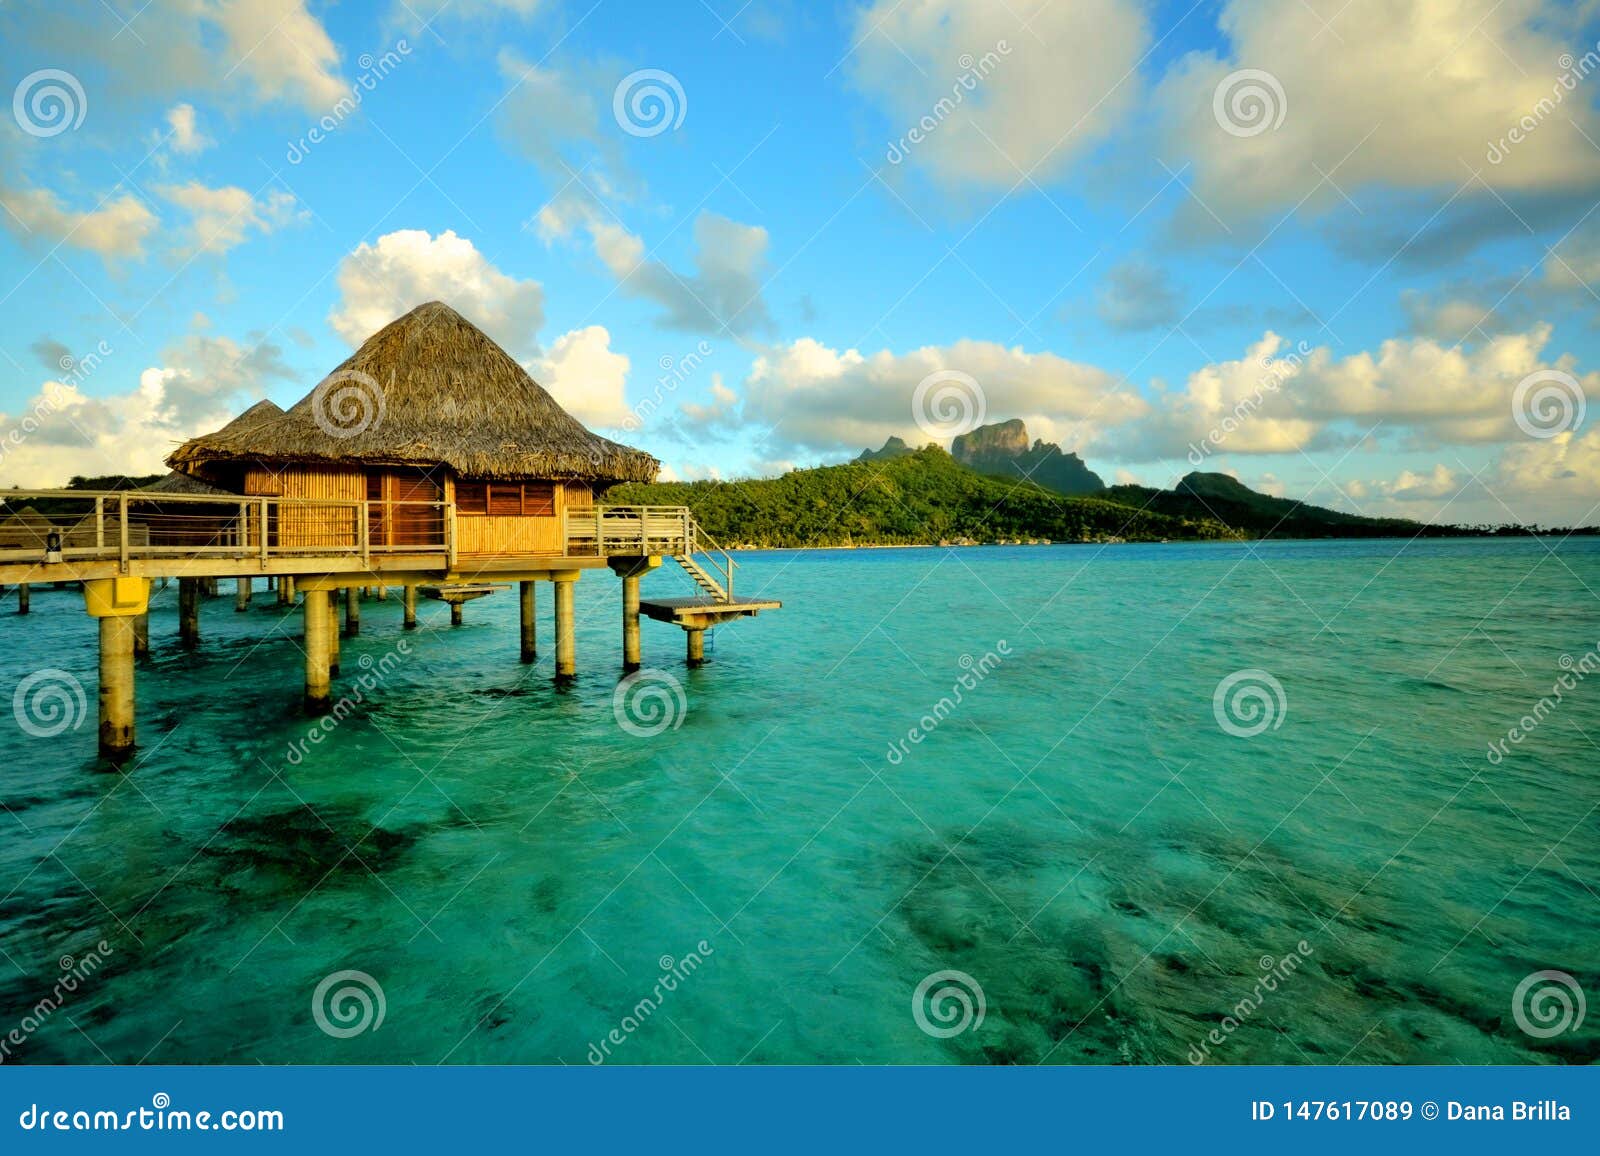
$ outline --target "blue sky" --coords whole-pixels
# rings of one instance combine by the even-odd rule
[[[383,322],[437,296],[478,322],[591,426],[658,454],[674,477],[745,476],[843,459],[890,436],[943,441],[973,420],[1020,417],[1107,477],[1166,485],[1199,463],[1263,488],[1351,510],[1453,521],[1595,522],[1600,493],[1600,436],[1584,405],[1599,392],[1595,321],[1600,300],[1600,13],[1596,6],[1484,1],[1143,4],[1128,0],[886,0],[871,4],[474,0],[107,2],[4,5],[0,49],[13,115],[0,119],[0,482],[39,487],[78,473],[155,470],[172,446],[264,396],[292,403]]]

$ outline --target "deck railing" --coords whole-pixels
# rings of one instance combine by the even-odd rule
[[[440,555],[445,566],[455,564],[457,508],[443,501],[386,502],[199,494],[159,491],[0,490],[0,564],[41,562],[54,541],[62,562],[120,562],[125,571],[131,560],[192,558],[275,559],[327,556],[358,557],[366,561],[389,555]],[[562,540],[566,555],[597,557],[670,555],[702,568],[731,596],[734,564],[730,556],[698,524],[687,506],[599,506],[566,510]]]
[[[366,558],[388,554],[452,554],[452,517],[447,503],[350,501],[127,490],[120,491],[0,490],[0,563],[40,561],[54,540],[63,562],[153,559],[188,557],[261,558],[338,555]]]
[[[734,563],[730,555],[707,534],[687,507],[641,506],[597,506],[567,509],[565,534],[570,554],[606,557],[617,555],[669,555],[679,558],[703,557],[711,576],[728,595],[732,596]]]

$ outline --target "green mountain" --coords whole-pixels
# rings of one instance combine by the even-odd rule
[[[1120,485],[1109,488],[1102,497],[1136,509],[1147,509],[1175,517],[1214,519],[1253,538],[1435,537],[1473,535],[1485,530],[1451,525],[1431,525],[1398,518],[1376,518],[1344,513],[1294,500],[1273,497],[1253,491],[1227,474],[1190,472],[1169,491],[1134,485]]]
[[[1173,516],[1094,498],[1061,496],[1031,482],[987,477],[966,468],[939,447],[930,446],[897,456],[794,471],[777,478],[732,482],[630,483],[613,488],[606,496],[607,504],[656,504],[689,506],[708,533],[723,544],[769,547],[924,544],[944,542],[1082,541],[1238,538],[1237,534],[1209,517]]]
[[[1005,477],[1027,478],[1051,490],[1068,495],[1094,494],[1106,490],[1103,480],[1086,466],[1076,453],[1064,453],[1058,445],[1037,439],[1030,444],[1025,424],[1019,418],[983,426],[952,439],[951,453],[955,460],[979,473]]]

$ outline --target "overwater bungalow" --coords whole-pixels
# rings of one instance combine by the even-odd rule
[[[337,639],[336,594],[366,587],[404,586],[406,626],[414,625],[416,587],[467,586],[493,580],[519,582],[523,659],[536,657],[536,582],[553,584],[557,679],[576,675],[572,587],[587,571],[610,570],[622,580],[623,669],[638,669],[640,614],[684,628],[691,665],[704,661],[703,632],[721,622],[780,606],[777,601],[734,597],[733,560],[706,536],[685,507],[607,506],[604,494],[620,482],[653,480],[660,464],[649,454],[599,436],[574,419],[503,349],[448,305],[430,301],[388,324],[288,410],[260,401],[220,430],[186,441],[166,459],[174,474],[144,491],[14,491],[12,503],[39,496],[78,502],[71,541],[45,555],[31,537],[14,548],[0,540],[0,582],[82,580],[88,610],[101,627],[101,747],[113,757],[133,746],[133,620],[146,614],[151,578],[180,577],[180,629],[197,640],[198,601],[192,583],[224,576],[241,580],[241,605],[252,577],[273,577],[304,594],[307,707],[326,709]],[[670,555],[700,590],[692,597],[641,601],[637,580]]]

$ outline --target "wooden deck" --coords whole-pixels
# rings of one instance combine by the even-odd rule
[[[681,626],[699,628],[711,627],[730,619],[756,616],[760,611],[781,609],[782,603],[776,600],[738,598],[722,601],[709,595],[695,597],[656,599],[641,599],[639,605],[640,612],[651,619]]]

